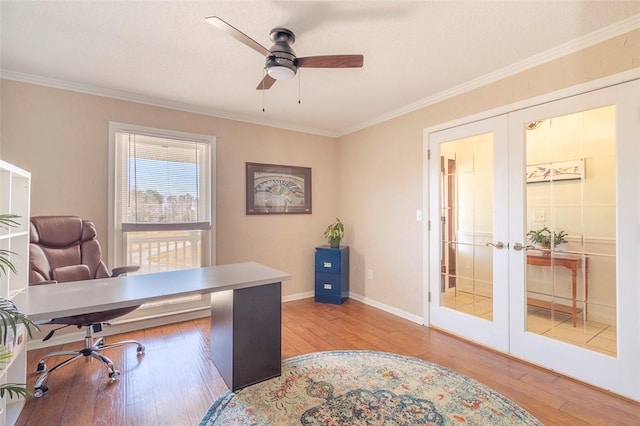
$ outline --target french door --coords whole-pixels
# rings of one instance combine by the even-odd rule
[[[429,191],[430,209],[429,257],[430,324],[545,367],[640,401],[640,294],[637,270],[640,260],[640,81],[633,81],[429,134]]]
[[[508,251],[507,247],[508,229],[508,118],[505,115],[430,134],[430,189],[431,197],[430,216],[432,224],[438,222],[438,232],[431,232],[431,275],[431,324],[503,351],[508,351],[509,328],[508,291]]]
[[[510,221],[509,241],[526,246],[521,250],[510,250],[510,351],[513,355],[640,401],[640,332],[638,269],[640,262],[640,80],[603,89],[510,113]],[[527,233],[547,226],[552,242],[549,248],[527,247],[531,243],[524,240]],[[553,241],[563,230],[567,235],[565,242]]]

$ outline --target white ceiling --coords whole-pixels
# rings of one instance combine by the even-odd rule
[[[407,111],[443,95],[551,58],[554,53],[567,51],[640,26],[640,0],[625,1],[297,1],[1,1],[1,77],[66,88],[313,133],[338,136]],[[278,81],[271,90],[262,92],[254,89],[263,76],[264,57],[204,22],[205,16],[217,15],[268,48],[270,29],[285,26],[296,34],[295,50],[298,56],[363,53],[363,69],[302,69],[300,80]]]

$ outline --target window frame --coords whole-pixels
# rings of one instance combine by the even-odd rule
[[[126,264],[123,244],[125,240],[122,224],[122,215],[118,208],[118,203],[115,197],[119,195],[117,189],[119,169],[116,156],[119,155],[116,138],[118,133],[125,132],[143,134],[155,137],[178,140],[203,142],[209,145],[205,175],[209,177],[209,201],[210,229],[202,231],[202,241],[201,266],[216,265],[216,234],[215,230],[216,216],[216,184],[215,180],[216,150],[216,136],[191,133],[118,122],[109,122],[108,201],[108,244],[107,257],[108,263],[111,268]],[[144,225],[139,228],[158,230],[172,230],[178,227],[188,229],[194,227],[189,224],[182,225],[168,224],[158,224],[156,225]]]

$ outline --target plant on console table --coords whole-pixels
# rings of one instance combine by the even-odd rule
[[[344,237],[344,226],[340,219],[336,217],[336,222],[328,226],[324,232],[324,236],[328,241],[331,248],[339,248],[341,239]]]
[[[532,230],[527,233],[528,238],[530,243],[536,245],[537,247],[547,251],[551,249],[552,241],[554,248],[560,244],[567,243],[566,237],[569,235],[566,232],[562,230],[557,233],[549,230],[546,226],[542,228],[537,230]]]
[[[7,344],[9,341],[14,346],[16,342],[18,324],[24,324],[30,338],[32,334],[32,328],[39,329],[24,313],[20,311],[12,301],[6,298],[0,297],[0,370],[3,369],[5,364],[10,361],[13,355],[11,349]],[[21,395],[26,396],[30,394],[25,384],[12,383],[0,384],[0,398],[3,398],[6,392],[10,398]],[[7,276],[11,273],[17,273],[16,268],[10,257],[16,254],[6,249],[0,249],[0,277],[3,275]],[[19,224],[16,220],[19,216],[8,214],[0,214],[0,228],[8,229]]]

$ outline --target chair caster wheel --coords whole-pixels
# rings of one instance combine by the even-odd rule
[[[117,370],[113,370],[115,371],[109,373],[109,378],[110,378],[112,382],[118,380],[118,379],[121,374],[121,372]]]
[[[139,347],[138,345],[137,351],[137,355],[141,355],[145,353],[145,347],[144,345],[140,345]]]
[[[33,394],[34,397],[39,398],[43,396],[48,390],[48,387],[43,385],[35,389],[34,393]]]
[[[46,364],[43,362],[39,362],[37,366],[36,371],[37,373],[42,372],[46,370]]]

